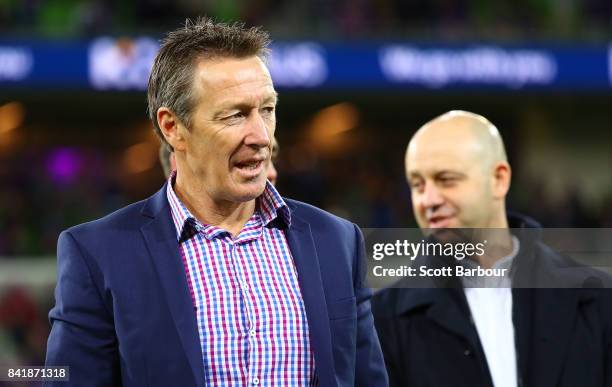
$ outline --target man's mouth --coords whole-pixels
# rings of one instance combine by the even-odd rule
[[[448,228],[450,224],[453,217],[451,216],[434,216],[427,219],[429,228],[434,228],[432,229],[441,228]]]
[[[256,169],[264,162],[262,161],[249,161],[245,162],[241,162],[236,164],[237,167],[241,169],[252,169],[250,170]]]
[[[265,159],[257,158],[249,159],[244,160],[234,163],[234,169],[235,167],[243,178],[247,179],[252,179],[260,175],[264,169],[265,163]]]

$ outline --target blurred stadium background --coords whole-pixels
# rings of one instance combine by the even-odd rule
[[[347,0],[343,1],[271,0],[138,0],[130,3],[111,0],[0,0],[0,364],[43,364],[48,326],[46,315],[53,302],[56,238],[62,229],[98,217],[154,193],[164,181],[157,157],[159,144],[146,117],[146,78],[161,35],[183,23],[185,18],[205,14],[225,21],[240,20],[269,29],[275,42],[270,65],[280,96],[277,133],[281,148],[278,165],[280,190],[284,195],[317,205],[366,227],[413,227],[409,191],[403,175],[403,155],[408,139],[421,124],[450,109],[465,109],[484,115],[497,125],[504,137],[514,172],[508,207],[531,215],[548,227],[612,227],[612,137],[610,133],[612,93],[612,3],[608,0],[500,0],[495,2],[458,0]]]

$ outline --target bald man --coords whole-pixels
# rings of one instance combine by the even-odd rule
[[[505,199],[510,186],[511,173],[502,139],[496,127],[481,115],[463,111],[451,111],[432,120],[419,129],[408,145],[405,161],[406,173],[411,190],[413,211],[419,227],[430,237],[445,236],[443,229],[480,229],[471,231],[494,247],[461,262],[462,267],[507,269],[494,287],[486,288],[472,278],[451,278],[445,283],[433,281],[430,288],[411,286],[405,281],[376,295],[373,302],[376,323],[392,386],[448,387],[597,387],[612,386],[612,300],[608,289],[529,289],[516,287],[518,280],[533,272],[548,272],[551,264],[561,265],[568,263],[537,239],[538,224],[528,217],[506,214]],[[420,257],[416,262],[425,265],[434,262],[430,257]]]

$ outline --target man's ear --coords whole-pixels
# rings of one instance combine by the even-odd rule
[[[157,122],[166,141],[171,145],[174,150],[184,150],[185,140],[183,136],[185,127],[183,127],[178,118],[168,107],[160,107],[157,111]]]
[[[506,162],[499,162],[494,165],[493,176],[493,190],[492,190],[494,198],[502,199],[506,196],[508,192],[510,187],[511,177],[511,169],[510,165]]]

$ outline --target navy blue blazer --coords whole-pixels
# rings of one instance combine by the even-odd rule
[[[70,365],[70,383],[57,383],[62,386],[205,386],[202,356],[194,307],[190,296],[164,186],[160,191],[148,199],[131,205],[101,219],[68,229],[60,235],[58,243],[58,280],[55,292],[56,304],[49,314],[52,328],[48,341],[46,365]],[[316,369],[321,386],[385,386],[389,384],[370,308],[370,291],[362,285],[364,251],[363,238],[357,226],[309,205],[291,200],[285,200],[292,212],[291,225],[284,230],[295,262],[309,326],[311,347],[314,353]]]

